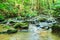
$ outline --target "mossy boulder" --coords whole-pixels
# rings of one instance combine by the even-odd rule
[[[17,22],[11,21],[8,23],[12,26]]]
[[[0,34],[2,34],[9,33],[7,34],[12,33],[16,33],[18,31],[12,27],[8,25],[0,24]]]
[[[25,22],[20,22],[22,23],[16,23],[14,26],[15,29],[28,29],[29,24]]]
[[[44,18],[39,18],[39,19],[40,22],[44,22],[48,19]]]
[[[16,33],[18,31],[11,26],[7,25],[5,25],[4,28],[8,30],[4,31],[2,31],[9,34]]]

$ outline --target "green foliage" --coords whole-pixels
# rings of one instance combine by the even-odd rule
[[[8,0],[5,2],[3,1],[3,3],[0,2],[0,9],[4,11],[0,11],[4,13],[4,15],[6,15],[6,17],[12,17],[12,16],[17,15],[18,16],[19,14],[21,14],[21,16],[24,16],[25,17],[25,16],[35,16],[37,14],[31,12],[31,6],[32,5],[31,3],[30,0],[24,0],[23,2],[22,0],[18,0],[16,1],[16,0]],[[26,13],[24,11],[27,11]],[[23,8],[21,9],[21,8]],[[2,1],[2,0],[1,0]],[[22,10],[23,9],[23,10]],[[27,11],[28,10],[28,11]],[[22,11],[22,12],[21,12]],[[31,12],[31,13],[30,12]]]
[[[5,18],[1,13],[0,16],[0,20],[4,20]]]
[[[60,15],[60,5],[58,4],[56,4],[53,9],[54,9],[53,16],[55,17],[59,17]]]
[[[46,0],[0,0],[0,12],[2,13],[7,17],[14,17],[18,16],[27,17],[32,17],[37,15],[38,11],[40,12],[46,10],[48,10],[43,13],[45,13],[49,15],[49,14],[55,16],[60,16],[60,3],[58,1],[54,0],[54,2],[51,0],[50,1]],[[49,13],[52,12],[51,14]],[[48,9],[49,7],[49,11]],[[55,10],[52,10],[53,9]]]

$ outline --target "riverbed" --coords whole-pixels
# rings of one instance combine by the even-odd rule
[[[0,34],[0,40],[60,40],[60,36],[59,38],[58,36],[51,33],[51,30],[47,30],[39,28],[38,30],[37,27],[33,24],[29,24],[29,30],[27,31],[22,31],[12,34]]]

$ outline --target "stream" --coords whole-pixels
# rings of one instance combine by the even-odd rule
[[[39,28],[39,29],[33,24],[29,24],[29,30],[30,31],[26,32],[21,31],[23,32],[18,32],[14,34],[0,34],[0,40],[58,40],[56,39],[60,40],[60,38],[56,35],[54,35],[51,33],[51,29],[47,30]]]
[[[29,28],[28,31],[26,30],[25,31],[18,32],[14,34],[0,34],[0,40],[60,40],[60,37],[57,36],[58,36],[51,33],[52,29],[50,28],[47,31],[48,26],[51,27],[53,23],[40,22],[40,23],[36,23],[40,25],[40,27],[37,27],[36,24],[31,24],[31,23],[29,23]],[[44,26],[45,27],[44,29],[40,28]],[[17,21],[17,22],[20,22],[20,21]],[[32,19],[31,19],[32,20]],[[15,21],[16,21],[16,20]],[[8,24],[8,23],[7,23]]]

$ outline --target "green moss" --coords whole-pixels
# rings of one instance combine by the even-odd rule
[[[22,22],[20,23],[16,23],[14,26],[14,28],[19,28],[24,27],[28,27],[30,25],[27,23]]]
[[[44,22],[48,19],[44,18],[40,18],[39,20],[40,22]]]
[[[7,25],[5,27],[6,29],[10,29],[11,27]]]

